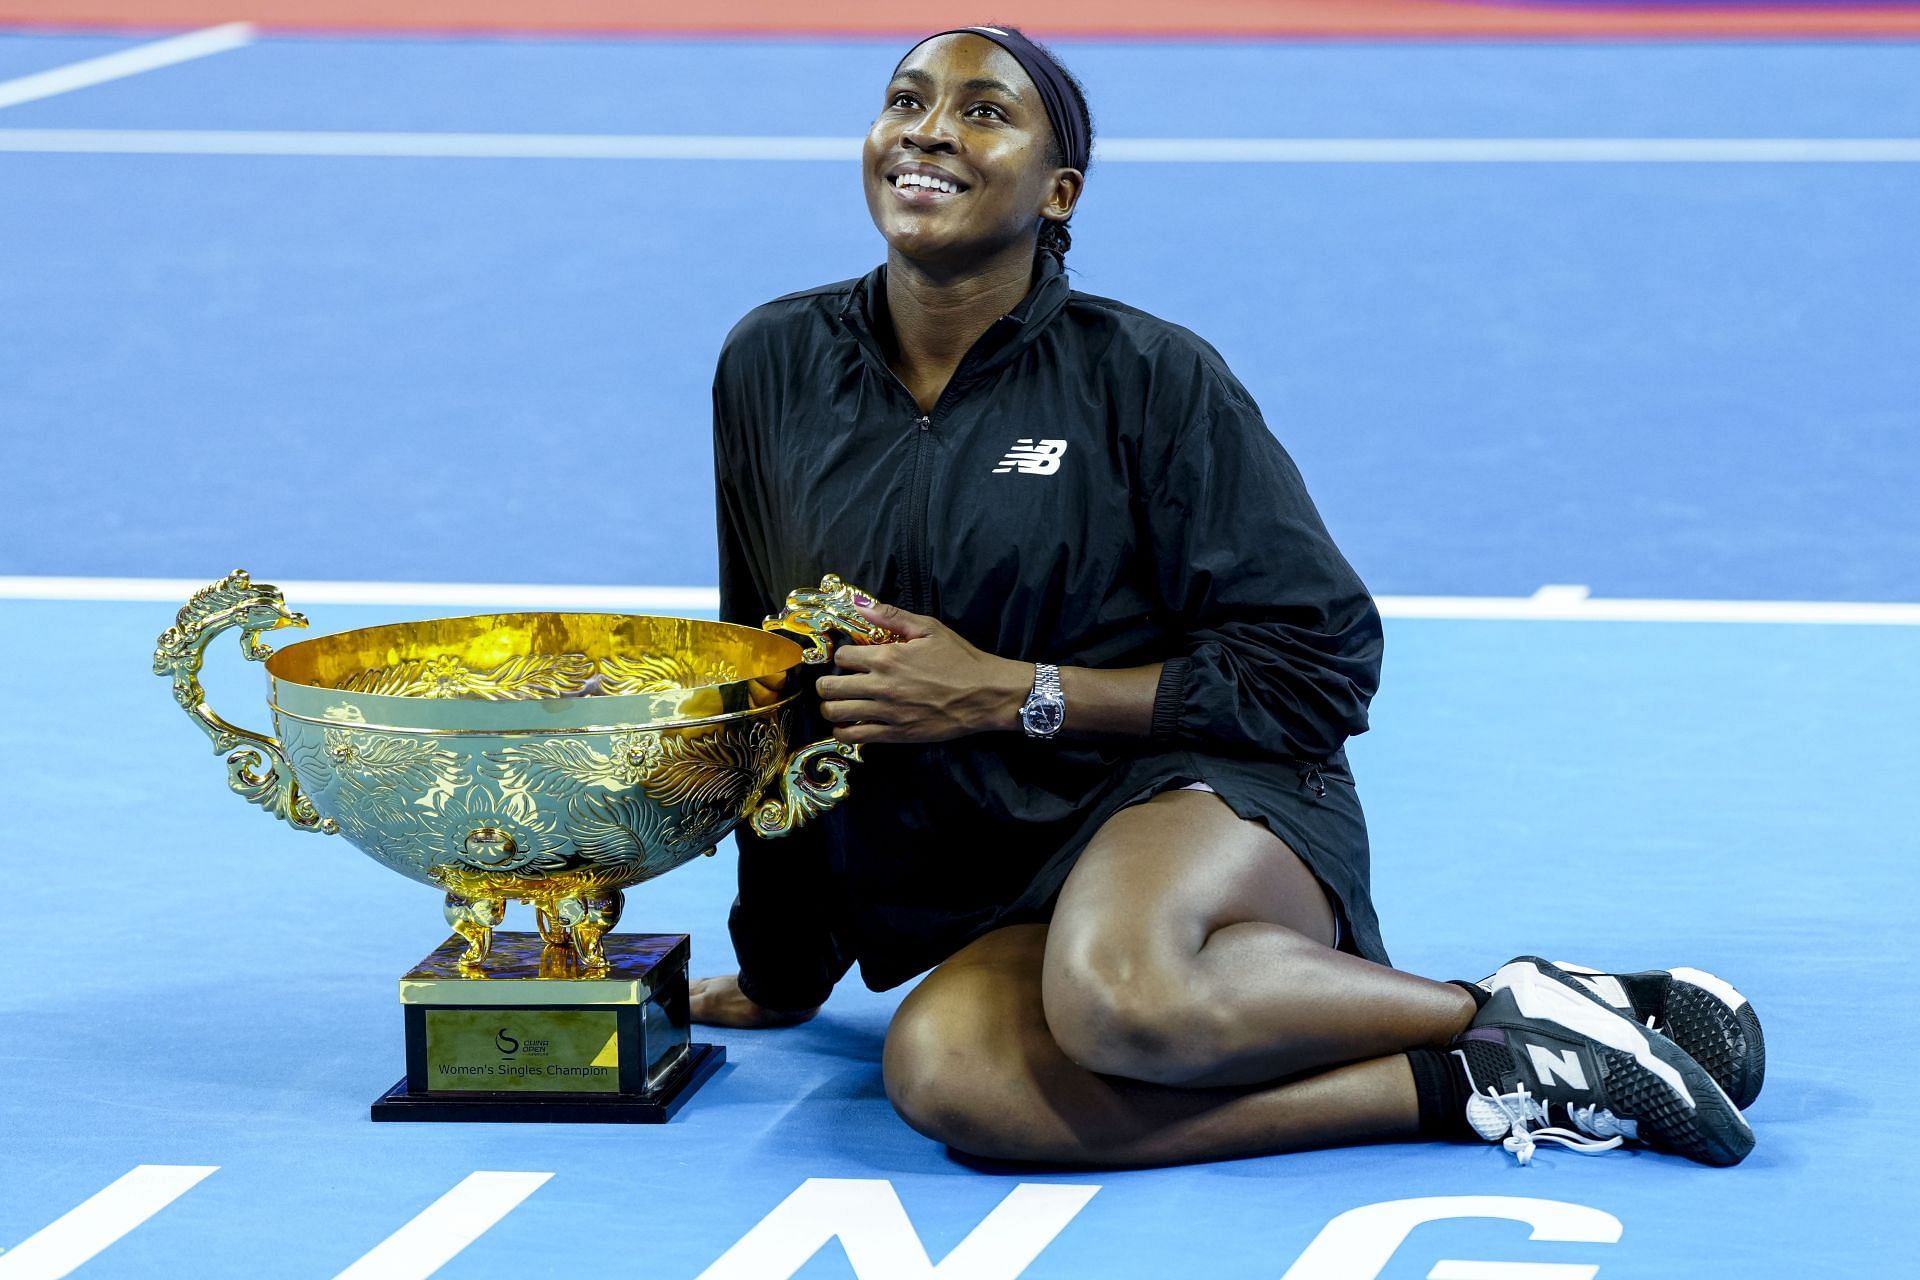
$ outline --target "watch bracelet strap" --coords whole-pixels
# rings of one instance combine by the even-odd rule
[[[1052,738],[1060,728],[1057,724],[1053,731],[1043,733],[1035,731],[1026,721],[1026,711],[1037,700],[1053,703],[1059,706],[1063,724],[1064,718],[1064,698],[1057,665],[1036,662],[1033,687],[1022,707],[1021,718],[1023,730],[1029,738]]]
[[[1058,665],[1047,663],[1036,663],[1036,672],[1034,686],[1035,691],[1057,698],[1063,698]]]

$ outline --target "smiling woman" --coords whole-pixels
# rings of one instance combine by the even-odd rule
[[[694,1017],[727,1026],[772,1026],[806,1020],[855,962],[875,990],[933,971],[900,1005],[884,1045],[884,1085],[900,1116],[922,1133],[977,1155],[1073,1162],[1164,1163],[1373,1139],[1480,1135],[1529,1156],[1535,1138],[1610,1148],[1627,1136],[1713,1164],[1738,1161],[1753,1137],[1696,1050],[1748,1098],[1758,1088],[1759,1028],[1737,993],[1716,979],[1685,984],[1684,1017],[1666,1007],[1678,979],[1594,977],[1625,1014],[1558,967],[1522,958],[1481,984],[1436,982],[1390,968],[1370,896],[1367,830],[1343,744],[1365,728],[1383,651],[1379,614],[1248,392],[1212,345],[1184,327],[1068,285],[1063,262],[1093,143],[1085,96],[1052,56],[1013,27],[945,31],[915,44],[890,74],[861,156],[865,199],[888,256],[868,275],[786,295],[754,309],[727,334],[712,387],[722,620],[756,626],[791,591],[834,572],[881,593],[855,602],[903,643],[839,647],[803,740],[827,733],[868,750],[849,797],[782,841],[740,833],[739,893],[729,922],[742,970],[694,985]]]
[[[980,132],[980,164],[1019,172],[1035,168],[1035,177],[1048,183],[1037,231],[1037,248],[1063,257],[1072,244],[1068,224],[1090,163],[1093,127],[1082,86],[1046,51],[1014,27],[974,27],[939,34],[914,46],[896,67],[885,105],[867,139],[866,160],[884,163],[893,153],[885,131],[901,113],[925,109],[921,104],[940,89],[937,73],[925,63],[971,51],[975,65],[951,70],[959,79],[955,89],[966,98],[958,123]],[[926,208],[971,189],[961,176],[928,161],[908,159],[885,168],[882,177],[900,195],[904,209]],[[1037,168],[1028,161],[1034,151],[1044,152],[1046,164]],[[975,40],[947,41],[944,37],[974,35]],[[938,41],[945,45],[930,56],[924,51]],[[1017,64],[1010,75],[1006,63]]]

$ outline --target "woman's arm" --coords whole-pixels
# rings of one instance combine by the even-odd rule
[[[1183,425],[1146,458],[1147,482],[1141,497],[1160,611],[1175,622],[1178,652],[1159,664],[1122,669],[1062,668],[1063,736],[1118,736],[1207,749],[1324,759],[1366,726],[1366,709],[1379,680],[1381,623],[1370,595],[1332,541],[1293,464],[1238,384],[1210,374],[1182,391]],[[818,681],[825,716],[843,742],[927,743],[993,730],[1020,730],[1018,710],[1032,686],[1033,664],[984,653],[937,620],[881,604],[856,605],[868,616],[908,638],[904,644],[842,648],[834,655],[837,674]]]
[[[817,681],[824,718],[835,724],[834,737],[847,743],[929,743],[992,731],[1022,731],[1019,710],[1033,687],[1035,664],[984,653],[937,619],[877,602],[855,605],[864,616],[907,638],[903,644],[840,647],[833,657],[837,673]],[[1164,664],[1115,669],[1060,667],[1066,714],[1060,737],[1149,737],[1155,700]]]
[[[745,823],[736,829],[738,892],[729,915],[729,929],[741,970],[736,976],[703,981],[693,993],[695,1021],[728,1026],[776,1026],[804,1020],[821,1004],[851,963],[830,928],[832,913],[828,895],[830,850],[823,823],[816,820],[777,840],[760,837]],[[764,580],[763,529],[756,525],[753,469],[741,455],[742,419],[731,403],[736,386],[724,351],[714,384],[713,449],[721,620],[756,628],[772,605]]]

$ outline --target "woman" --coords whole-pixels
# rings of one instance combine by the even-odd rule
[[[805,1020],[855,961],[875,990],[933,971],[901,1004],[885,1039],[884,1084],[900,1116],[923,1134],[979,1156],[1084,1163],[1175,1163],[1361,1140],[1482,1135],[1527,1156],[1540,1136],[1601,1149],[1630,1137],[1714,1163],[1735,1163],[1752,1143],[1738,1110],[1686,1048],[1709,1058],[1738,1093],[1758,1089],[1759,1026],[1736,992],[1692,970],[1578,979],[1526,957],[1479,984],[1433,981],[1389,968],[1368,890],[1367,834],[1342,742],[1364,728],[1382,654],[1379,616],[1248,394],[1212,347],[1184,328],[1069,286],[1062,266],[1093,133],[1080,86],[1017,29],[973,26],[928,37],[898,63],[863,149],[864,190],[888,260],[865,277],[795,293],[756,308],[728,334],[714,384],[722,619],[754,626],[792,590],[833,571],[880,594],[861,608],[905,643],[842,648],[816,687],[822,732],[867,748],[848,799],[784,841],[741,835],[740,889],[730,921],[742,971],[694,985],[694,1017],[720,1026],[767,1027]],[[1685,1048],[1643,1024],[1651,1017],[1690,1041]]]

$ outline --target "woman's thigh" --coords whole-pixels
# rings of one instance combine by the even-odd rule
[[[1337,939],[1335,910],[1319,880],[1289,845],[1260,822],[1241,818],[1214,793],[1181,789],[1165,792],[1118,812],[1104,823],[1077,861],[1060,894],[1050,930],[1049,960],[1110,942],[1148,963],[1152,952],[1175,958],[1196,956],[1216,930],[1242,922],[1259,922],[1283,926],[1314,942],[1331,948]]]
[[[1120,811],[1102,826],[1075,864],[1058,899],[1047,939],[1042,978],[1043,1008],[1056,1040],[1070,1058],[1092,1069],[1165,1084],[1214,1083],[1224,1063],[1247,1059],[1228,1073],[1259,1072],[1293,1063],[1286,1044],[1301,1025],[1301,1005],[1320,1002],[1326,965],[1355,959],[1335,953],[1336,912],[1320,882],[1295,852],[1261,823],[1242,819],[1213,793],[1176,789]]]

